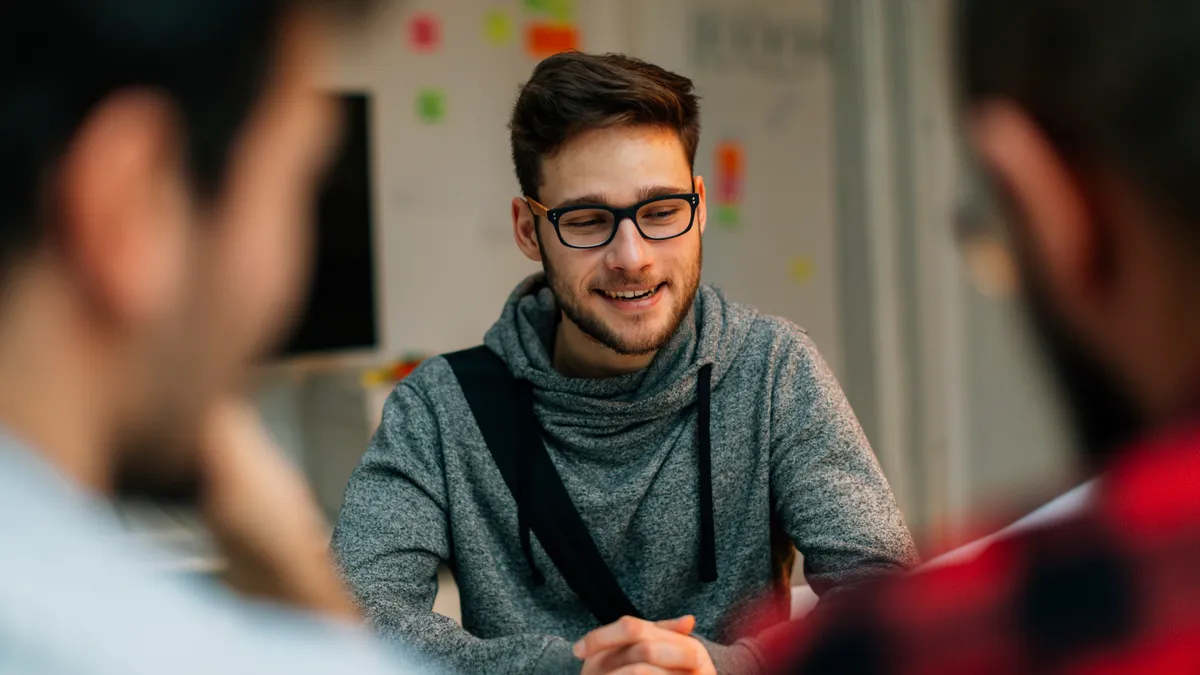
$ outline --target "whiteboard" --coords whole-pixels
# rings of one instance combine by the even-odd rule
[[[837,299],[832,66],[827,42],[829,17],[825,0],[725,0],[721,1],[657,0],[637,5],[638,42],[634,50],[644,58],[693,78],[701,98],[702,133],[696,169],[709,183],[710,220],[705,237],[704,280],[724,289],[730,298],[789,319],[806,328],[836,373],[842,361]],[[713,221],[714,147],[725,139],[737,140],[745,148],[745,184],[737,227],[728,227]]]
[[[537,61],[523,51],[520,27],[531,18],[531,0],[408,0],[384,5],[369,24],[342,35],[329,86],[368,90],[374,98],[377,246],[384,353],[442,352],[479,343],[516,282],[539,267],[522,257],[512,240],[509,203],[519,193],[511,165],[506,125],[519,83],[528,77]],[[693,78],[702,97],[703,130],[696,171],[708,178],[717,141],[732,139],[744,146],[746,170],[737,228],[711,222],[705,236],[705,281],[723,287],[731,298],[790,319],[806,327],[836,371],[841,359],[835,280],[832,85],[828,51],[819,42],[828,24],[825,0],[691,2],[687,0],[577,0],[575,13],[586,51],[626,51]],[[729,59],[721,65],[696,55],[694,33],[699,14],[722,25],[734,53],[745,52],[745,34],[763,40],[745,25],[782,25],[814,38],[813,44],[778,55],[780,67]],[[414,52],[408,38],[412,18],[428,13],[441,24],[441,48],[429,53]],[[416,112],[417,93],[430,87],[445,94],[445,118],[437,124],[426,124]],[[485,23],[493,11],[512,18],[515,34],[511,43],[496,45],[486,40]]]

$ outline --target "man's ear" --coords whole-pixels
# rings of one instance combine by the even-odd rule
[[[163,311],[177,301],[184,281],[191,203],[184,166],[180,132],[172,106],[159,95],[145,91],[126,91],[109,97],[90,113],[66,151],[57,181],[56,245],[82,292],[90,298],[95,309],[120,322],[137,322]]]
[[[1093,302],[1102,255],[1097,224],[1090,216],[1085,189],[1071,168],[1033,120],[1017,104],[1002,100],[984,103],[973,110],[968,119],[970,141],[977,156],[993,177],[1001,182],[1019,215],[1019,221],[1011,225],[1018,230],[1014,238],[1020,241],[1030,264],[1036,266],[1053,300],[1069,312],[1081,302]]]
[[[707,219],[707,210],[706,189],[703,176],[695,176],[695,189],[699,197],[699,202],[696,212],[697,224],[702,235],[706,227]]]
[[[536,232],[537,220],[533,215],[530,207],[522,197],[515,197],[512,201],[512,214],[514,238],[518,247],[525,256],[535,262],[542,262],[542,254]]]

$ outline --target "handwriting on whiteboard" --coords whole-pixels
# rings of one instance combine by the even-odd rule
[[[775,76],[786,76],[794,74],[828,49],[824,28],[809,20],[781,17],[766,11],[702,8],[693,12],[689,18],[689,52],[693,67],[702,71]]]

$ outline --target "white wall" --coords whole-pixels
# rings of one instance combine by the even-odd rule
[[[965,478],[970,497],[968,506],[974,509],[1009,508],[1018,503],[1037,503],[1080,480],[1060,407],[1040,355],[1036,352],[1021,308],[1013,303],[997,301],[970,290],[959,315],[968,344],[966,366],[963,373],[966,387],[967,443]]]
[[[506,123],[517,88],[536,64],[516,43],[503,47],[489,46],[481,37],[485,12],[506,9],[519,25],[528,15],[521,0],[409,0],[388,5],[367,30],[349,35],[330,80],[332,85],[366,89],[375,96],[378,240],[381,258],[386,354],[409,350],[437,352],[477,343],[493,321],[513,284],[535,268],[517,252],[510,235],[509,200],[518,192],[509,157]],[[706,239],[706,280],[726,288],[732,297],[795,320],[808,328],[835,367],[841,362],[835,310],[829,66],[824,52],[807,54],[801,66],[784,75],[763,75],[746,68],[701,69],[688,56],[688,36],[696,3],[678,0],[638,3],[614,0],[578,2],[585,51],[628,51],[695,78],[701,96],[704,127],[697,171],[711,173],[713,147],[718,139],[733,138],[746,143],[748,166],[742,225],[735,230],[710,226]],[[417,12],[434,13],[443,22],[445,46],[435,54],[414,54],[405,44],[408,17]],[[753,7],[768,20],[801,20],[821,33],[825,19],[822,0],[794,0],[787,2],[759,2]],[[450,105],[444,124],[423,125],[413,113],[415,92],[426,85],[444,89]],[[812,279],[801,284],[791,278],[791,265],[798,256],[814,261]],[[723,10],[731,20],[747,12],[742,2],[703,2],[705,10]]]
[[[517,189],[508,158],[505,126],[516,85],[532,65],[518,47],[492,48],[482,40],[484,11],[499,6],[519,17],[520,1],[480,2],[469,0],[409,0],[385,4],[370,25],[345,36],[340,60],[331,77],[331,85],[365,90],[373,95],[375,194],[385,356],[408,350],[440,352],[477,343],[496,315],[512,284],[533,268],[511,243],[507,205]],[[442,22],[444,47],[432,54],[412,53],[407,39],[409,18],[416,12],[433,12]],[[439,88],[447,94],[447,116],[440,124],[423,124],[414,111],[418,91],[426,86]]]

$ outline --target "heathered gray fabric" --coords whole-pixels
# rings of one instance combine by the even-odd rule
[[[753,641],[736,641],[747,626],[745,606],[768,595],[772,579],[769,519],[774,511],[805,557],[809,582],[818,593],[917,562],[914,545],[874,456],[835,379],[804,332],[793,324],[726,301],[719,291],[702,286],[691,315],[645,371],[609,379],[570,379],[553,370],[551,352],[557,309],[541,277],[532,277],[518,287],[484,342],[507,362],[514,374],[535,384],[535,407],[550,455],[602,554],[632,602],[651,619],[694,614],[721,673],[755,672],[757,664]],[[578,673],[581,665],[571,654],[571,643],[599,624],[566,585],[533,536],[534,555],[547,583],[535,587],[519,544],[515,504],[486,446],[447,361],[434,357],[400,383],[387,401],[381,425],[351,481],[333,541],[347,578],[374,626],[385,636],[414,647],[450,668],[469,673]],[[718,580],[707,585],[699,582],[696,428],[697,372],[712,362],[712,453]],[[436,591],[436,570],[441,561],[451,565],[461,591],[464,629],[431,611]]]

